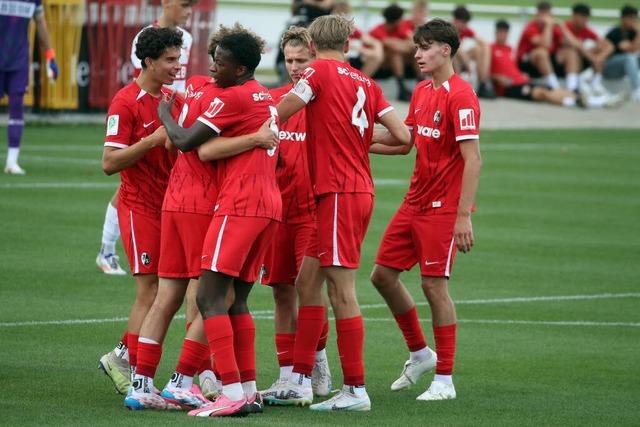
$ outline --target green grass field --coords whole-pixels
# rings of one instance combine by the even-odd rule
[[[266,408],[264,415],[238,420],[192,420],[182,413],[129,412],[97,365],[98,358],[114,346],[122,331],[133,295],[132,279],[102,275],[94,265],[105,207],[117,184],[117,177],[105,178],[100,167],[102,128],[97,126],[27,127],[21,164],[29,171],[27,177],[0,176],[0,302],[0,378],[3,389],[0,411],[2,425],[144,425],[208,423],[231,425],[596,425],[639,425],[640,359],[639,223],[640,197],[638,131],[599,130],[541,131],[484,131],[481,138],[484,166],[474,223],[477,244],[471,254],[458,256],[450,285],[460,320],[455,378],[458,400],[424,404],[413,399],[427,387],[427,379],[410,391],[391,393],[388,386],[398,376],[407,355],[401,335],[367,279],[380,235],[404,194],[413,164],[412,157],[373,158],[374,175],[378,180],[376,210],[365,245],[358,287],[366,323],[367,386],[374,406],[370,413],[315,414],[300,408]],[[273,307],[269,289],[256,287],[251,299],[252,309],[268,311],[257,320],[258,387],[270,385],[277,371],[269,312]],[[177,319],[170,330],[156,384],[163,386],[175,364],[185,322]],[[415,270],[404,277],[419,302],[420,317],[430,318],[420,293]],[[342,382],[332,330],[328,348],[336,386]],[[428,340],[432,342],[430,324],[425,319]]]

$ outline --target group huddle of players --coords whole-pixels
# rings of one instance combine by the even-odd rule
[[[456,312],[446,287],[457,249],[467,253],[474,246],[471,220],[481,163],[479,148],[479,104],[473,89],[453,72],[452,61],[460,43],[454,26],[437,18],[415,30],[416,60],[421,71],[432,77],[416,86],[404,124],[398,117],[375,81],[345,63],[353,22],[333,14],[315,19],[308,29],[291,27],[281,40],[291,84],[268,91],[254,77],[265,41],[240,25],[222,27],[210,38],[211,76],[189,77],[183,96],[167,88],[183,71],[180,59],[183,42],[181,30],[152,26],[142,30],[135,43],[135,54],[141,62],[140,75],[113,98],[107,117],[103,167],[106,174],[121,173],[117,211],[122,241],[138,291],[121,344],[99,361],[131,409],[187,409],[190,416],[237,416],[263,412],[263,404],[308,406],[315,411],[369,411],[372,404],[365,388],[364,349],[364,323],[356,297],[356,271],[374,203],[374,188],[368,154],[407,154],[415,144],[417,151],[416,165],[408,193],[382,238],[371,280],[389,306],[405,338],[410,355],[391,390],[406,389],[435,367],[435,378],[417,400],[455,399],[452,374],[456,342]],[[247,303],[251,288],[257,280],[272,287],[275,302],[276,346],[281,377],[269,388],[258,392],[256,383],[255,326]],[[161,392],[153,382],[170,322],[187,295],[187,330],[175,371]],[[435,352],[427,345],[412,298],[399,277],[418,263],[421,269],[422,288],[432,310]],[[312,405],[314,397],[331,394],[331,377],[324,349],[329,328],[324,284],[333,311],[344,386],[329,399]]]

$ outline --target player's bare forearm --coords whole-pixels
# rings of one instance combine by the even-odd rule
[[[388,136],[382,135],[381,140],[377,141],[374,138],[374,142],[379,142],[388,145],[401,145],[408,146],[409,150],[410,150],[412,143],[412,136],[410,131],[394,111],[390,111],[377,119],[377,122],[383,125],[386,129],[388,133]],[[374,137],[375,137],[375,130],[374,132]]]
[[[283,124],[292,116],[306,106],[306,104],[301,98],[294,94],[288,93],[277,106],[278,115],[280,123]]]
[[[478,140],[467,140],[460,142],[460,148],[462,156],[464,160],[464,167],[462,179],[461,193],[458,208],[458,216],[470,216],[479,183],[480,174],[482,163]]]
[[[272,127],[272,118],[266,120],[257,132],[250,134],[233,137],[217,137],[208,141],[197,149],[200,160],[205,161],[209,161],[218,160],[234,156],[255,148],[269,149],[273,149],[278,145],[279,140]]]
[[[369,153],[373,154],[386,155],[405,155],[409,153],[411,149],[411,146],[400,145],[392,146],[387,145],[379,143],[373,143],[369,149]]]
[[[45,18],[44,13],[40,13],[35,19],[37,30],[38,37],[40,46],[42,50],[47,50],[52,47],[51,44],[48,29]]]
[[[195,122],[190,128],[183,128],[176,123],[171,114],[164,114],[160,114],[160,118],[167,131],[168,136],[176,147],[181,151],[186,152],[190,151],[212,138],[217,136],[216,132],[207,126],[199,122]]]
[[[143,138],[141,141],[125,148],[121,148],[105,147],[103,152],[102,165],[104,173],[109,176],[119,172],[133,165],[145,155],[150,150],[155,147],[154,139],[148,138]]]
[[[479,181],[480,171],[482,163],[478,140],[468,140],[460,143],[461,153],[463,157],[465,166],[463,171],[461,192],[456,221],[454,228],[454,239],[457,247],[461,252],[465,253],[470,251],[474,244],[474,238],[471,220],[471,211],[474,203]]]

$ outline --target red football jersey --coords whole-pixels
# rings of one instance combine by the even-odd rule
[[[523,56],[533,50],[536,47],[531,40],[542,33],[542,27],[537,21],[531,21],[524,28],[519,41],[517,49],[517,57],[518,61],[522,60]],[[552,30],[552,47],[549,49],[550,53],[555,53],[562,43],[563,37],[562,31],[558,25],[554,23]]]
[[[566,21],[565,24],[568,30],[577,38],[582,41],[588,40],[599,41],[601,37],[596,33],[589,27],[585,27],[579,30],[575,29],[571,21]]]
[[[495,74],[507,77],[511,80],[511,85],[515,86],[525,84],[529,82],[529,78],[523,73],[519,69],[512,55],[512,48],[508,45],[499,45],[495,43],[491,45],[491,59],[490,74],[493,75]],[[495,85],[499,93],[504,92],[504,88],[499,85]]]
[[[121,182],[119,194],[119,202],[135,212],[156,216],[160,215],[162,205],[172,166],[176,158],[175,153],[171,153],[163,147],[156,147],[149,151],[133,165],[121,171],[120,176]],[[135,81],[123,88],[116,94],[111,103],[107,115],[107,126],[104,147],[125,148],[138,142],[143,138],[150,135],[162,124],[158,116],[157,110],[160,100],[141,89]],[[182,98],[177,98],[174,107],[174,117],[178,116],[183,104]],[[162,93],[166,96],[170,96],[172,90],[162,87]]]
[[[219,216],[229,215],[248,217],[261,217],[280,220],[281,216],[282,204],[275,173],[278,156],[278,147],[271,150],[256,148],[217,162],[219,193],[214,215]],[[210,127],[220,135],[228,137],[245,135],[256,132],[267,119],[274,118],[273,130],[277,132],[277,113],[272,98],[267,89],[253,79],[239,85],[227,88],[208,105],[198,120]]]
[[[333,60],[321,59],[315,61],[305,72],[302,78],[291,92],[295,94],[308,104],[307,111],[308,150],[313,189],[316,195],[327,193],[374,192],[368,153],[372,138],[375,120],[393,109],[385,98],[380,88],[374,80],[344,62]]]
[[[391,32],[384,23],[378,25],[372,29],[369,33],[371,36],[379,40],[383,41],[388,38],[409,39],[413,36],[413,24],[408,20],[404,20],[399,23]]]
[[[460,31],[459,30],[459,35],[460,41],[464,40],[466,38],[475,38],[476,36],[474,30],[467,26]]]
[[[201,162],[196,149],[186,153],[179,152],[176,162],[172,170],[162,209],[166,211],[205,214],[213,214],[218,192],[215,162]],[[211,103],[222,91],[215,83],[211,77],[203,76],[192,76],[186,83],[186,99],[178,123],[185,128],[190,127]]]
[[[405,197],[405,204],[414,214],[445,213],[457,212],[461,189],[464,161],[459,148],[459,141],[479,138],[480,111],[478,99],[470,84],[455,74],[438,89],[434,89],[430,80],[421,82],[414,91],[405,123],[412,130],[417,151],[415,166],[409,189]]]
[[[304,108],[292,116],[285,124],[280,126],[279,135],[280,142],[279,149],[280,157],[276,174],[282,198],[282,221],[288,223],[296,223],[307,222],[315,218],[315,203],[308,164],[307,149],[306,113]],[[270,91],[275,103],[279,102],[292,88],[292,83]]]

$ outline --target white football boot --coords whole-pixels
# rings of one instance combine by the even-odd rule
[[[435,352],[428,347],[426,349],[430,355],[427,359],[420,361],[414,361],[408,360],[405,362],[403,370],[399,378],[392,383],[391,390],[396,391],[402,390],[408,388],[417,383],[418,380],[425,374],[434,369],[437,362],[437,356]]]

